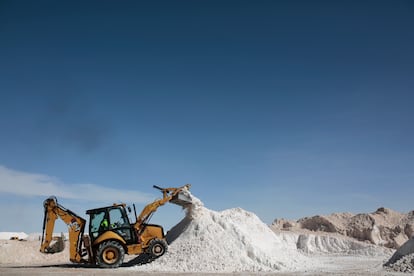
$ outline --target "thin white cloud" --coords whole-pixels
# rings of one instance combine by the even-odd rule
[[[118,201],[140,203],[146,203],[153,200],[153,196],[137,191],[105,187],[94,184],[66,184],[54,177],[42,174],[36,174],[13,170],[0,165],[0,193],[6,193],[21,196],[48,196],[52,195],[63,198],[92,201],[106,201],[111,202]]]

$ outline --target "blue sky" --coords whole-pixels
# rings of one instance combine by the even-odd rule
[[[414,189],[414,50],[414,4],[410,1],[154,1],[146,3],[138,1],[0,1],[0,205],[4,211],[0,215],[0,231],[41,232],[43,199],[55,194],[63,205],[85,217],[86,209],[121,201],[137,204],[138,210],[160,195],[151,185],[177,186],[192,183],[192,192],[209,208],[216,210],[238,207],[254,212],[267,224],[278,218],[292,218],[336,212],[370,212],[381,206],[405,212],[413,209],[412,196]],[[166,205],[154,217],[154,221],[169,228],[179,221],[184,214],[178,206]]]

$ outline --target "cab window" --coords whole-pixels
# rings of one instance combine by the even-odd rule
[[[100,211],[102,212],[99,212],[92,214],[90,224],[90,231],[93,237],[95,238],[98,236],[101,229],[100,229],[104,223],[105,215],[105,211]]]
[[[118,228],[123,226],[127,226],[124,218],[123,214],[120,209],[116,208],[117,209],[111,209],[109,212],[110,221],[112,229],[113,228]]]
[[[119,234],[126,242],[128,244],[132,243],[134,241],[133,236],[131,230],[131,226],[129,222],[127,217],[124,214],[120,208],[114,208],[109,211],[109,215],[111,226],[112,231],[113,231]]]

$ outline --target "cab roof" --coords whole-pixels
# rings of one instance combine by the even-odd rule
[[[114,203],[113,205],[102,207],[91,209],[87,210],[86,213],[87,214],[95,213],[110,209],[122,207],[123,208],[127,207],[125,203]]]

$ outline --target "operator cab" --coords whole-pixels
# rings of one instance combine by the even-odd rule
[[[112,231],[118,234],[125,240],[126,244],[133,244],[137,242],[137,238],[133,226],[130,222],[124,204],[113,204],[115,205],[95,209],[87,210],[86,213],[90,215],[89,231],[89,235],[91,239],[92,243],[102,234],[107,231]]]

